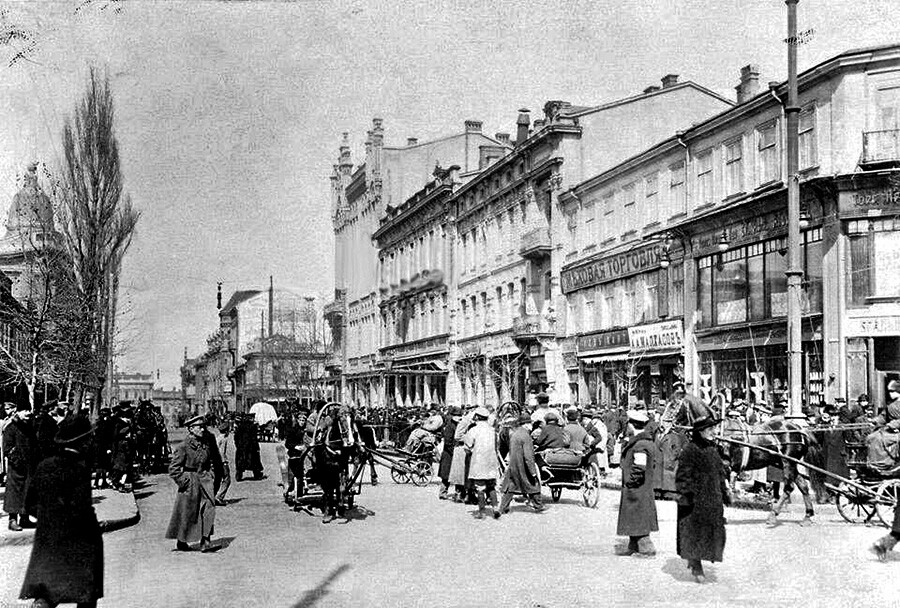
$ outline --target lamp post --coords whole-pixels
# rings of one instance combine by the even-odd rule
[[[801,246],[799,180],[798,170],[799,160],[798,134],[799,116],[797,74],[797,5],[800,0],[785,0],[788,13],[788,32],[787,36],[788,60],[787,103],[785,107],[787,139],[788,232],[788,267],[786,272],[788,297],[787,308],[788,356],[789,361],[788,380],[790,392],[788,417],[802,418],[802,392],[801,287],[802,273],[800,251]]]

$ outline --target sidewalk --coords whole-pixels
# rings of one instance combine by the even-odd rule
[[[140,518],[139,510],[133,493],[122,493],[111,489],[93,490],[93,501],[98,520],[104,533],[121,529],[136,524]],[[20,532],[13,532],[8,529],[5,513],[0,521],[0,547],[8,545],[24,545],[33,543],[34,528],[26,529]],[[5,489],[0,489],[0,504],[2,504],[2,499]]]

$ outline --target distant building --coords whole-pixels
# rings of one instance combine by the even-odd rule
[[[170,390],[158,389],[151,390],[151,400],[154,405],[159,407],[165,420],[167,425],[171,427],[177,427],[190,414],[189,404],[185,403],[182,391],[174,388]]]
[[[129,373],[115,373],[113,383],[113,396],[112,403],[116,404],[121,401],[132,401],[136,404],[138,401],[151,399],[155,383],[153,374]]]

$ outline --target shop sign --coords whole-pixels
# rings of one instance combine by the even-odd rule
[[[900,335],[900,316],[879,316],[877,317],[852,317],[847,319],[845,335],[849,337],[859,337],[864,336],[869,337],[892,336]]]
[[[609,331],[597,332],[577,337],[577,351],[581,354],[594,351],[605,350],[620,347],[627,347],[629,344],[629,335],[627,330],[623,329]]]
[[[740,245],[781,234],[787,229],[787,211],[776,211],[751,217],[741,221],[724,226],[724,231],[730,246]],[[718,229],[701,234],[692,242],[696,253],[701,255],[717,250],[717,246],[722,236],[723,228]]]
[[[598,259],[572,268],[562,270],[561,276],[562,290],[565,294],[581,289],[657,268],[660,262],[662,246],[658,243],[634,249],[617,255]]]
[[[683,345],[683,337],[682,322],[678,321],[668,321],[646,325],[636,326],[628,328],[629,345],[632,353],[642,353],[654,351],[682,349]]]
[[[839,213],[846,215],[868,214],[870,212],[896,212],[900,207],[900,187],[891,187],[889,188],[867,189],[855,191],[841,192],[839,200]]]

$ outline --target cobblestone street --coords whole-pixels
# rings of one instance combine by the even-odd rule
[[[675,552],[675,505],[669,502],[658,502],[661,532],[654,537],[659,553],[654,560],[613,556],[618,493],[604,489],[597,510],[584,509],[576,492],[564,492],[561,502],[536,515],[519,505],[498,521],[473,519],[471,507],[437,500],[437,489],[394,484],[385,470],[377,487],[365,485],[352,518],[323,525],[319,517],[290,511],[282,501],[273,444],[261,445],[268,479],[233,483],[228,507],[217,509],[216,538],[226,546],[216,554],[174,553],[174,542],[163,539],[173,500],[174,484],[165,476],[154,476],[137,495],[142,517],[138,525],[105,535],[106,589],[101,606],[172,607],[274,606],[283,608],[365,606],[634,606],[882,606],[896,605],[894,573],[900,559],[878,564],[865,547],[885,530],[843,523],[832,506],[820,508],[817,525],[805,529],[797,525],[802,513],[796,499],[778,529],[765,528],[765,512],[730,509],[725,562],[707,568],[711,583],[697,586]],[[0,546],[3,605],[14,605],[30,549],[28,545]]]

